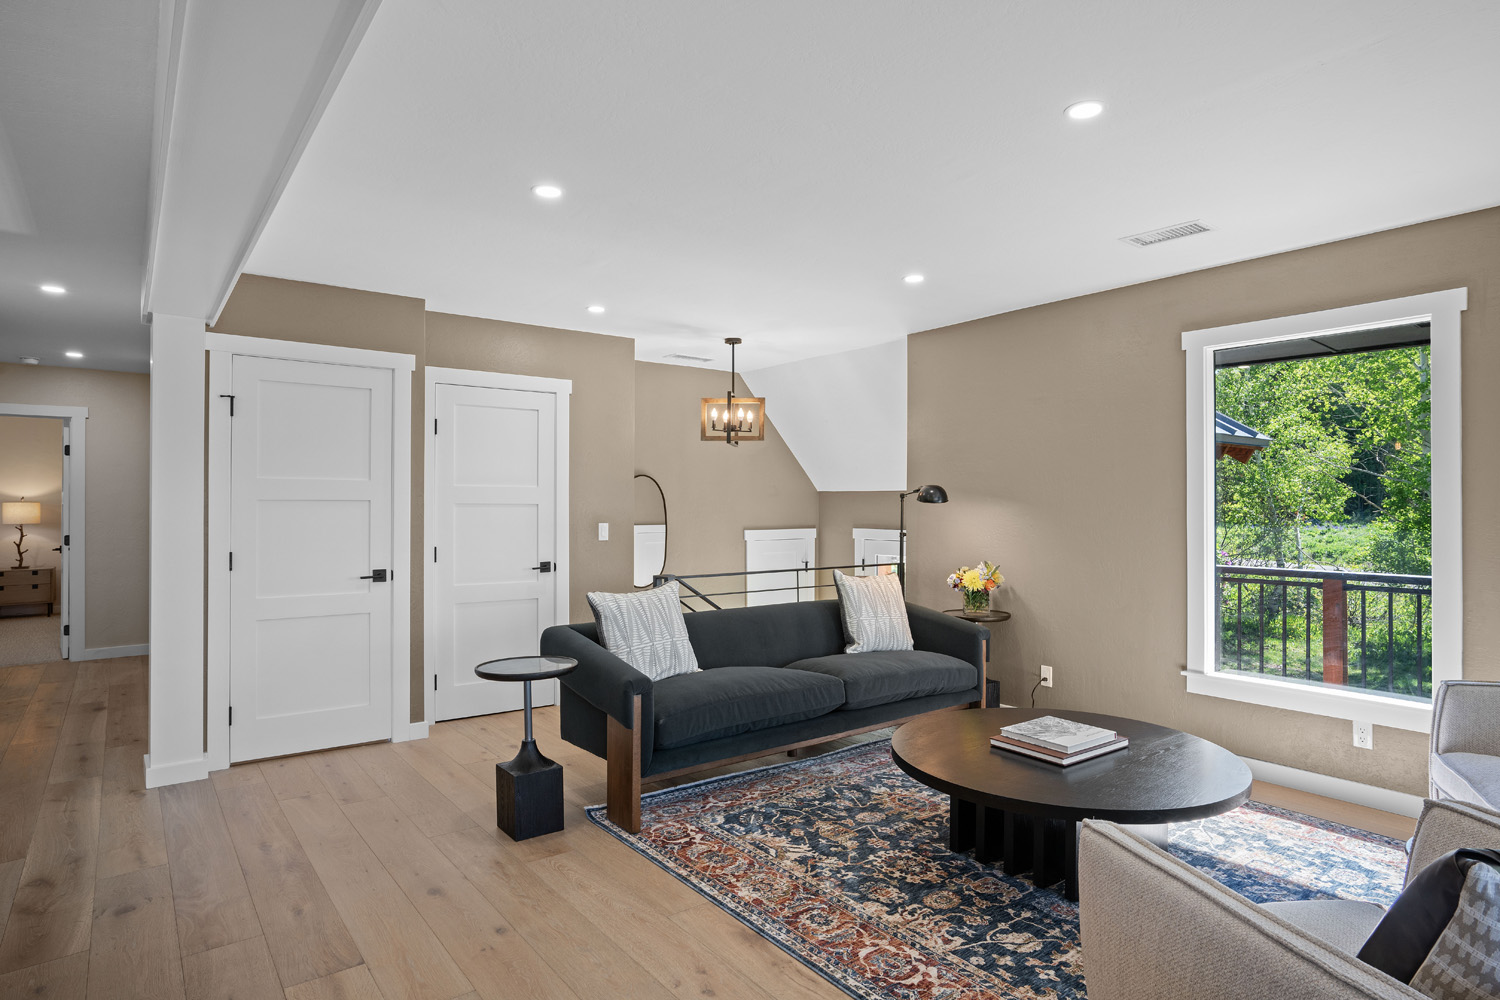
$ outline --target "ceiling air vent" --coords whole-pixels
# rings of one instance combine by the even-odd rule
[[[1189,236],[1211,231],[1209,227],[1196,220],[1121,238],[1123,242],[1139,247],[1145,247]]]
[[[673,353],[663,356],[667,359],[700,363],[707,363],[713,360],[709,358],[678,353]]]

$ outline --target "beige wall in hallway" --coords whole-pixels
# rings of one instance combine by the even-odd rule
[[[992,558],[1008,578],[995,603],[1016,616],[995,629],[992,676],[999,675],[1002,699],[1015,702],[1029,693],[1041,662],[1056,668],[1056,688],[1039,692],[1038,705],[1107,711],[1185,729],[1251,757],[1416,794],[1426,791],[1426,735],[1377,728],[1372,751],[1355,749],[1349,722],[1185,693],[1181,671],[1186,656],[1184,362],[1180,332],[1466,286],[1470,305],[1463,318],[1465,675],[1500,681],[1500,543],[1494,497],[1500,493],[1500,397],[1491,386],[1500,368],[1500,210],[1490,210],[1031,308],[915,335],[909,340],[909,480],[944,484],[952,500],[948,506],[909,510],[911,592],[918,602],[940,608],[950,598],[942,580],[953,567],[978,557]],[[988,418],[955,424],[953,399],[984,399]]]
[[[768,400],[765,440],[732,447],[721,441],[701,441],[701,398],[724,396],[728,380],[727,372],[643,362],[635,364],[635,471],[653,475],[662,485],[668,512],[667,573],[682,574],[742,571],[745,567],[744,529],[818,527],[818,493],[776,429],[773,400]],[[739,590],[745,585],[741,576],[718,581],[702,581],[699,590]],[[743,606],[743,597],[715,598],[723,606]],[[743,380],[736,380],[736,393],[750,395]]]
[[[0,400],[13,403],[88,407],[86,459],[86,512],[87,542],[85,643],[92,649],[143,644],[148,641],[148,574],[149,380],[147,375],[47,366],[0,364]]]

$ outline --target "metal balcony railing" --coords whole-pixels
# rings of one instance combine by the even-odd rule
[[[653,577],[653,587],[659,587],[669,582],[678,582],[683,592],[681,603],[686,611],[706,610],[688,602],[690,598],[699,600],[710,609],[722,609],[715,598],[742,597],[752,594],[791,593],[795,601],[819,597],[818,592],[824,590],[832,592],[836,586],[830,577],[821,584],[813,574],[842,570],[846,572],[873,569],[886,563],[855,564],[832,566],[810,566],[805,563],[799,567],[765,570],[691,574],[660,574]],[[747,585],[744,589],[703,592],[691,581],[720,580],[731,578],[743,578]],[[750,577],[766,576],[772,574],[792,574],[795,578],[790,585],[749,588]]]
[[[1219,619],[1218,669],[1303,679],[1421,697],[1431,696],[1432,577],[1230,565],[1217,568]]]

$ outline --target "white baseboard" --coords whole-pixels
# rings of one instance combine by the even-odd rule
[[[1408,817],[1418,817],[1424,800],[1419,796],[1268,762],[1243,757],[1255,778],[1266,782]]]
[[[206,755],[196,759],[153,767],[149,753],[144,756],[145,766],[145,785],[147,789],[208,778],[209,773],[209,763]]]
[[[136,644],[110,647],[105,647],[86,649],[70,654],[70,659],[77,661],[102,659],[149,655],[149,644]]]
[[[408,730],[401,734],[393,738],[392,742],[399,742],[423,739],[427,738],[429,734],[430,723],[424,721],[410,724]]]

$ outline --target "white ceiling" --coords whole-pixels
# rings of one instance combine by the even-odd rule
[[[0,362],[14,362],[21,356],[35,356],[45,364],[132,371],[147,370],[149,337],[141,321],[141,273],[145,258],[156,51],[157,0],[50,0],[0,4]],[[36,287],[47,281],[67,287],[67,296],[46,296]],[[62,356],[70,348],[86,355],[76,362]]]
[[[1486,0],[1333,0],[1065,2],[806,0],[498,3],[493,0],[384,0],[247,267],[257,273],[426,297],[431,309],[634,337],[642,360],[683,352],[722,359],[724,335],[742,335],[741,366],[749,369],[880,343],[915,331],[1134,282],[1500,204],[1500,5]],[[1216,231],[1147,250],[1124,245],[1118,237],[1198,218]],[[1064,118],[1063,107],[1085,97],[1105,101],[1105,115],[1087,123]],[[545,180],[566,188],[563,200],[542,203],[528,189]],[[912,270],[928,275],[920,287],[901,281]]]

